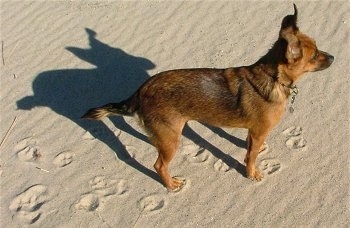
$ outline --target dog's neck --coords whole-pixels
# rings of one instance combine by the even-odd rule
[[[255,63],[258,64],[277,65],[283,64],[287,64],[289,62],[288,61],[285,55],[287,49],[288,43],[284,39],[280,38],[274,43],[274,44],[270,50]]]
[[[295,87],[293,79],[283,70],[284,68],[288,63],[288,61],[285,55],[287,48],[287,42],[283,39],[279,38],[274,44],[270,50],[254,64],[253,63],[252,67],[257,67],[262,66],[265,70],[265,72],[270,72],[270,76],[278,83],[282,85],[283,87],[287,88],[287,93],[289,93],[289,89],[294,89]]]

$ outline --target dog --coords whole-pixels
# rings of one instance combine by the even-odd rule
[[[169,173],[168,167],[178,148],[183,129],[186,123],[191,120],[218,127],[232,127],[248,129],[247,142],[247,151],[245,159],[247,177],[253,180],[260,181],[263,177],[262,173],[258,170],[255,163],[262,146],[269,133],[281,119],[287,107],[290,95],[293,102],[297,91],[295,84],[304,73],[323,70],[329,67],[334,60],[333,56],[318,49],[314,40],[301,32],[297,25],[298,10],[294,3],[294,14],[285,16],[282,21],[278,39],[266,55],[250,66],[245,66],[222,69],[205,68],[172,70],[159,73],[150,78],[129,98],[118,103],[110,103],[97,108],[90,109],[82,118],[99,119],[112,114],[131,116],[137,115],[145,129],[151,142],[158,149],[158,158],[153,166],[161,178],[166,188],[171,191],[179,190],[185,184],[185,180],[173,177]]]

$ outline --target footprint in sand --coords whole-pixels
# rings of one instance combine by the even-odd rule
[[[42,213],[41,208],[44,203],[48,201],[47,191],[47,187],[43,185],[35,185],[30,187],[21,193],[15,198],[12,201],[9,208],[14,214],[14,216],[20,220],[20,222],[27,224],[32,224],[36,222],[40,217]]]
[[[83,195],[81,197],[75,205],[75,208],[78,210],[83,210],[88,212],[91,211],[95,211],[99,206],[100,205],[99,198],[96,194],[89,194],[91,193]]]
[[[184,152],[187,156],[188,161],[192,163],[200,163],[204,162],[208,160],[210,156],[210,153],[205,149],[197,145],[193,144],[189,144],[184,146],[183,147]]]
[[[143,198],[139,201],[139,205],[142,211],[152,212],[161,210],[165,205],[165,201],[163,197],[154,194]]]
[[[70,152],[66,151],[60,153],[54,158],[53,163],[54,164],[58,167],[64,167],[70,164],[73,160],[73,156]]]
[[[29,146],[25,148],[19,151],[18,151],[17,155],[20,160],[28,162],[30,161],[34,161],[38,159],[41,155],[38,150],[39,149],[35,148]]]
[[[28,162],[30,161],[34,161],[41,157],[41,155],[38,148],[36,146],[36,142],[30,137],[22,139],[20,142],[18,142],[14,149],[17,155],[20,160]]]
[[[293,137],[291,137],[285,142],[286,146],[290,149],[305,149],[306,147],[306,141],[303,137],[297,136]]]
[[[265,159],[263,160],[262,160],[259,166],[259,169],[264,172],[264,174],[270,175],[275,173],[276,172],[280,170],[281,166],[280,162],[276,159]]]
[[[126,185],[126,180],[122,179],[110,179],[106,177],[102,176],[98,176],[89,182],[89,183],[94,193],[98,194],[100,197],[104,197],[112,195],[121,195],[125,194],[128,190],[127,183]]]
[[[33,137],[29,137],[25,138],[21,140],[18,142],[17,143],[14,148],[16,150],[14,151],[18,151],[22,149],[23,149],[29,145],[33,145],[32,146],[36,144],[36,142],[31,138]]]
[[[306,143],[307,143],[302,134],[302,128],[297,126],[298,127],[292,126],[283,131],[283,134],[287,136],[288,138],[285,143],[288,148],[291,149],[305,149],[306,147]]]
[[[298,136],[302,134],[302,128],[299,126],[293,126],[291,127],[290,127],[284,130],[282,133],[287,136]]]
[[[104,205],[107,201],[108,198],[114,195],[123,195],[128,192],[128,187],[125,180],[121,179],[111,179],[107,177],[102,176],[98,176],[88,182],[91,188],[91,190],[89,193],[83,194],[80,198],[74,205],[75,209],[80,210],[87,211],[85,212],[94,211],[98,209],[102,211]]]
[[[216,171],[225,172],[229,171],[231,169],[223,160],[219,159],[219,160],[215,162],[214,167],[214,168]]]

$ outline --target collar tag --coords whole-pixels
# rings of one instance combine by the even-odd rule
[[[291,98],[289,109],[289,112],[292,113],[294,112],[294,108],[293,105],[295,101],[296,95],[297,95],[299,91],[297,87],[295,86],[297,85],[293,85],[287,88],[291,89],[290,90]]]

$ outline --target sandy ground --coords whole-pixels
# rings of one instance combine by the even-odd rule
[[[178,152],[171,165],[171,174],[187,178],[187,185],[179,193],[168,193],[152,168],[158,153],[148,142],[144,132],[133,118],[113,117],[102,122],[81,120],[80,116],[89,108],[128,97],[149,77],[161,71],[177,68],[210,67],[217,68],[252,64],[268,50],[277,38],[281,21],[284,16],[293,13],[292,2],[288,1],[173,1],[165,2],[145,1],[137,2],[115,1],[90,2],[76,1],[1,1],[1,131],[0,164],[1,186],[1,227],[156,227],[349,227],[349,42],[349,1],[298,1],[300,30],[316,39],[319,48],[335,55],[335,62],[328,70],[307,74],[298,84],[300,92],[296,98],[294,114],[287,113],[279,125],[271,133],[268,139],[268,149],[259,156],[258,164],[266,178],[257,184],[244,177],[244,163],[246,130],[213,128],[194,122],[188,124]]]

